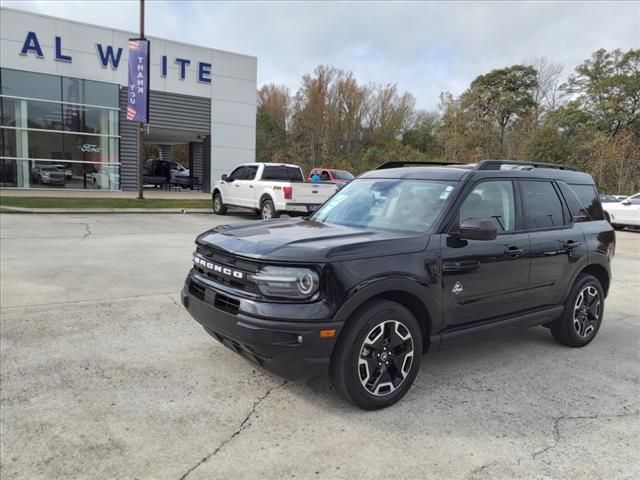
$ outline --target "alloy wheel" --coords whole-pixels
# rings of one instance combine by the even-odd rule
[[[403,383],[410,371],[413,363],[414,349],[413,338],[408,328],[398,320],[387,320],[373,327],[366,336],[360,350],[358,361],[358,377],[363,387],[371,394],[377,396],[383,396],[392,393]]]
[[[601,305],[600,296],[597,289],[593,286],[587,286],[580,291],[577,297],[574,307],[573,324],[577,334],[582,337],[585,338],[593,333],[600,318],[600,313]]]
[[[263,205],[262,210],[262,218],[266,220],[267,219],[271,219],[273,215],[272,209],[270,203],[266,201]]]

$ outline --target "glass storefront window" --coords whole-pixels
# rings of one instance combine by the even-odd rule
[[[0,112],[1,116],[0,135],[0,186],[11,186],[21,188],[44,188],[105,189],[116,190],[120,188],[119,137],[119,85],[29,72],[0,69]]]
[[[5,157],[16,157],[16,131],[11,129],[0,129],[0,156]]]
[[[62,88],[63,102],[119,108],[119,86],[112,84],[106,84],[102,82],[62,77]]]
[[[36,98],[46,100],[61,101],[61,81],[59,76],[23,71],[7,69],[2,69],[0,73],[1,94],[11,96],[17,97]]]
[[[62,114],[60,104],[45,102],[41,102],[29,100],[27,104],[28,120],[27,124],[28,128],[34,128],[54,130],[58,130],[62,129]]]
[[[16,126],[16,116],[15,112],[16,106],[16,100],[10,98],[0,97],[0,125],[7,126]]]
[[[54,159],[58,160],[63,158],[63,149],[62,134],[53,132],[42,132],[35,130],[27,132],[28,138],[28,158],[39,159]]]
[[[32,161],[0,159],[0,187],[45,188],[89,189],[108,190],[118,190],[120,186],[120,164],[80,163],[57,161]]]

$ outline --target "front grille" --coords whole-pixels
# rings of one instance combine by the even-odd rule
[[[259,263],[239,259],[231,255],[209,247],[198,245],[196,251],[200,255],[215,264],[232,269],[243,273],[243,278],[238,278],[208,269],[205,269],[198,265],[194,265],[194,270],[204,276],[219,283],[248,293],[252,295],[259,295],[260,293],[255,283],[247,277],[258,272],[260,267]]]
[[[223,294],[217,293],[215,297],[214,307],[231,314],[236,315],[238,312],[240,304],[239,300],[234,299]]]
[[[190,280],[189,285],[189,293],[200,300],[203,301],[205,300],[205,288],[202,286]]]

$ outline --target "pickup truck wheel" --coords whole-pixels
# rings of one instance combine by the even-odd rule
[[[338,393],[346,400],[365,410],[374,410],[387,407],[396,403],[407,393],[419,370],[422,350],[422,333],[417,321],[410,311],[398,303],[386,300],[375,300],[359,310],[347,321],[345,329],[341,334],[333,356],[330,368],[331,382]]]
[[[562,317],[550,324],[550,330],[555,340],[564,345],[572,347],[583,347],[594,339],[600,327],[604,311],[604,292],[598,279],[588,274],[580,274],[573,286],[571,292],[565,303],[565,307]]]
[[[218,215],[225,215],[227,211],[227,209],[222,200],[222,198],[219,192],[215,192],[213,198],[213,212]]]
[[[265,199],[261,205],[261,216],[263,220],[267,220],[272,219],[279,218],[280,214],[277,212],[271,199]]]

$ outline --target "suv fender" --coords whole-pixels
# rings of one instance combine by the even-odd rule
[[[421,283],[410,277],[391,277],[393,278],[374,279],[361,284],[351,291],[334,317],[335,320],[345,322],[353,315],[356,310],[374,298],[385,298],[400,303],[411,311],[418,321],[423,331],[424,347],[425,352],[430,343],[437,343],[439,336],[431,337],[433,331],[438,331],[441,317],[440,312],[440,299],[437,292],[430,289],[429,284]]]

